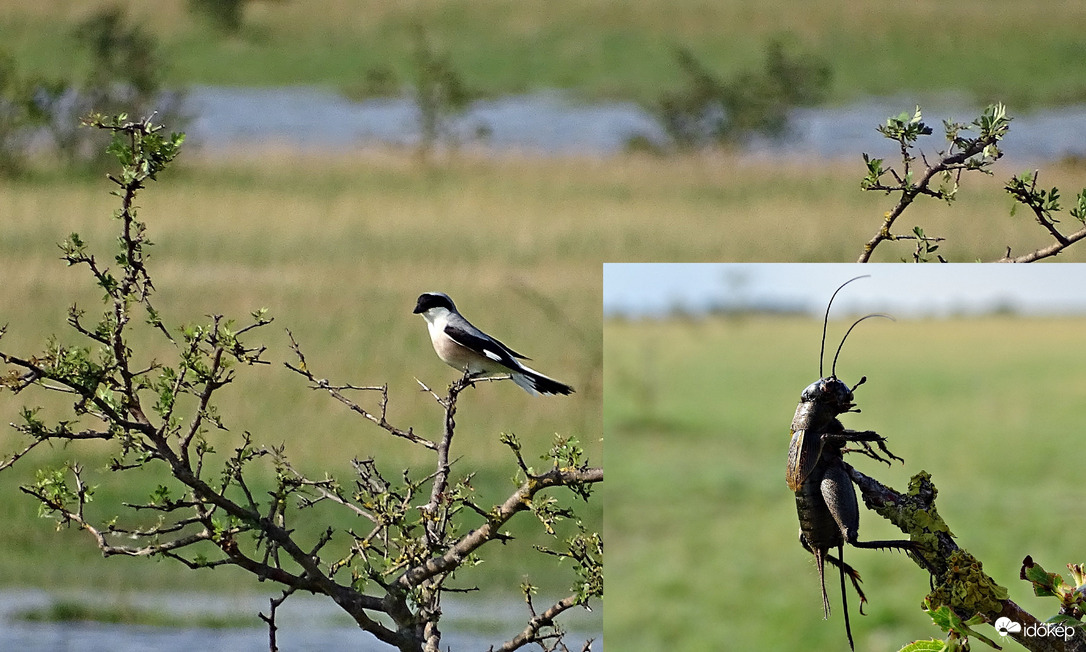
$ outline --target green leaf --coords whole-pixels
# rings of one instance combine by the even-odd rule
[[[1076,197],[1076,206],[1070,210],[1070,214],[1079,221],[1086,224],[1086,189],[1083,189]]]
[[[946,642],[941,640],[930,639],[928,640],[920,640],[911,642],[899,650],[899,652],[942,652],[948,649]]]
[[[1028,566],[1024,566],[1022,574],[1025,579],[1033,584],[1035,595],[1042,597],[1046,597],[1060,595],[1061,591],[1064,587],[1064,581],[1061,575],[1045,571],[1039,564],[1033,564]]]
[[[1075,627],[1082,631],[1085,625],[1080,621],[1069,615],[1064,615],[1058,614],[1045,621],[1046,623],[1062,625],[1069,627]]]
[[[150,503],[156,505],[163,505],[168,503],[171,501],[169,488],[164,485],[159,485],[150,495]]]
[[[975,614],[967,620],[964,620],[947,605],[943,604],[936,609],[931,609],[932,603],[931,596],[927,596],[924,602],[923,608],[935,624],[951,635],[947,643],[950,649],[968,649],[967,637],[972,636],[978,638],[994,648],[999,649],[998,645],[990,639],[974,630],[970,626],[987,622],[983,615]],[[963,638],[961,645],[953,641],[955,636]]]

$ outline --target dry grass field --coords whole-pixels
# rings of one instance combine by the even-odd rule
[[[221,451],[230,451],[242,432],[252,432],[255,442],[285,446],[297,467],[319,477],[327,471],[347,478],[351,458],[375,456],[394,478],[407,465],[421,472],[429,457],[364,421],[281,365],[292,358],[285,329],[290,329],[303,347],[311,370],[336,382],[389,386],[389,420],[430,437],[441,427],[441,411],[415,378],[440,391],[458,375],[434,356],[423,320],[411,312],[419,292],[438,289],[450,292],[465,315],[535,361],[537,368],[578,388],[572,397],[532,397],[511,383],[484,384],[462,396],[457,417],[459,470],[476,470],[481,503],[500,502],[510,493],[515,461],[498,439],[502,432],[516,432],[530,461],[546,451],[555,432],[579,437],[595,462],[601,459],[600,265],[558,237],[519,211],[514,190],[474,194],[481,186],[463,183],[465,172],[416,171],[405,156],[333,162],[278,159],[225,164],[191,161],[161,175],[140,197],[140,217],[148,223],[157,306],[167,325],[203,323],[214,313],[244,321],[252,310],[266,307],[275,322],[249,338],[267,344],[269,365],[240,369],[235,384],[222,392],[221,412],[231,433],[210,435]],[[115,200],[105,179],[33,178],[0,186],[0,277],[0,313],[9,330],[0,343],[4,351],[29,355],[40,351],[51,334],[70,344],[79,342],[64,321],[73,302],[93,316],[101,299],[85,268],[66,268],[55,245],[73,231],[80,233],[101,262],[113,257]],[[147,564],[134,576],[129,562],[100,561],[91,543],[73,533],[56,534],[15,487],[32,479],[35,466],[63,461],[77,454],[76,448],[45,451],[0,475],[5,528],[0,545],[13,553],[0,559],[7,582],[110,585],[193,583],[230,586],[230,577],[176,579],[179,565]],[[161,477],[120,483],[103,470],[105,455],[83,446],[98,490],[95,509],[144,497]],[[63,414],[70,400],[30,393],[0,396],[4,423],[17,420],[19,406],[43,404],[51,414]],[[140,360],[169,362],[177,351],[146,327],[131,340]],[[508,590],[515,590],[524,568],[492,565],[481,572],[498,574]],[[11,451],[18,445],[14,430],[0,430],[0,450]],[[56,565],[35,562],[44,550],[56,550]],[[600,522],[598,503],[584,512],[590,522]],[[368,408],[377,410],[376,394],[358,398]]]

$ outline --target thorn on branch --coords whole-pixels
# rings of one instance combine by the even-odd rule
[[[287,333],[291,342],[291,347],[299,361],[297,365],[287,362],[283,362],[287,368],[304,377],[311,383],[311,389],[326,391],[337,400],[344,404],[352,411],[367,419],[394,436],[402,438],[432,450],[438,449],[436,443],[414,433],[412,429],[403,430],[394,426],[387,420],[388,384],[379,386],[332,385],[328,380],[318,378],[309,370],[305,357],[292,333],[288,328]],[[381,393],[379,414],[372,413],[347,397],[342,393],[349,390],[356,391],[376,391]]]

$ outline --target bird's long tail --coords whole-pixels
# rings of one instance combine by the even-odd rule
[[[521,364],[521,370],[512,373],[512,378],[515,383],[533,395],[568,395],[574,392],[574,388],[537,372]]]

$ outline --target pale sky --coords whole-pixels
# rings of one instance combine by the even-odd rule
[[[779,263],[723,264],[609,263],[604,265],[603,309],[605,315],[651,316],[664,314],[677,307],[692,313],[702,312],[712,305],[758,304],[769,303],[803,309],[820,316],[834,290],[842,283],[860,274],[872,276],[849,284],[834,301],[834,314],[885,311],[899,318],[925,317],[985,312],[1001,305],[1032,315],[1086,315],[1086,264],[865,264],[785,264]]]

